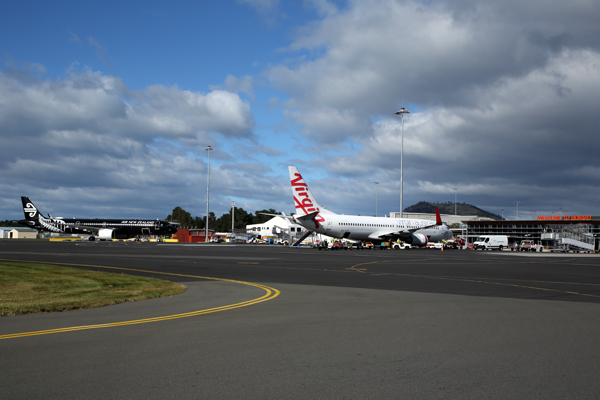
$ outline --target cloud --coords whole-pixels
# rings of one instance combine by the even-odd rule
[[[3,178],[3,185],[12,185],[11,194],[15,187],[29,187],[23,193],[42,194],[50,200],[78,194],[86,198],[93,197],[96,205],[109,192],[117,198],[134,198],[143,193],[152,193],[150,197],[165,197],[167,192],[184,197],[188,186],[199,175],[204,176],[206,166],[195,159],[204,157],[203,150],[207,141],[217,144],[219,137],[229,141],[253,139],[254,120],[249,105],[236,94],[223,90],[215,90],[205,94],[157,85],[131,92],[120,78],[85,70],[78,73],[71,73],[64,80],[38,79],[24,72],[0,71],[0,168]],[[144,200],[147,206],[156,206],[156,201]]]
[[[224,85],[211,85],[209,86],[211,90],[215,90],[224,89],[231,92],[244,93],[248,95],[253,102],[255,99],[253,88],[253,78],[249,76],[245,76],[241,78],[238,78],[232,75],[228,75],[225,79]]]
[[[400,119],[392,114],[399,107],[406,106],[413,112],[405,118],[404,167],[405,190],[417,201],[447,192],[452,197],[452,187],[459,187],[474,202],[506,204],[509,197],[529,198],[541,207],[563,202],[576,190],[595,194],[600,181],[593,173],[599,166],[596,155],[600,149],[600,141],[595,130],[600,100],[596,94],[600,88],[600,27],[595,22],[600,15],[600,9],[589,0],[573,5],[557,3],[551,6],[513,1],[490,3],[469,1],[425,3],[413,1],[363,0],[350,1],[346,9],[324,14],[323,19],[298,31],[298,35],[288,48],[288,60],[269,69],[264,73],[274,87],[288,94],[284,112],[298,127],[317,162],[333,175],[355,181],[373,176],[397,190],[400,165]],[[349,154],[329,155],[336,148],[349,150]]]

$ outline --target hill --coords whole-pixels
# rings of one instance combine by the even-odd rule
[[[440,214],[455,214],[455,205],[453,202],[441,203],[433,203],[422,201],[421,202],[405,208],[404,211],[414,213],[435,213],[435,208],[438,207]],[[500,215],[494,214],[481,209],[475,206],[464,203],[456,203],[457,215],[474,215],[491,218],[496,220],[500,220],[502,219]]]

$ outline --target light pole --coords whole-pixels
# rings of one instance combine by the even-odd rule
[[[403,118],[404,114],[406,114],[410,113],[409,111],[404,108],[399,109],[401,110],[395,112],[394,114],[399,116],[400,114],[402,123],[401,128],[401,166],[400,189],[400,208],[401,218],[403,218],[403,148],[404,126]]]
[[[514,202],[516,205],[516,218],[518,221],[519,216],[518,218],[518,204],[522,202],[518,201],[514,201]]]
[[[376,183],[376,218],[378,215],[378,188],[379,182],[374,182],[375,185]]]
[[[455,192],[455,216],[457,216],[457,188],[453,188],[453,189]]]
[[[234,219],[235,207],[235,203],[236,202],[232,201],[232,235],[234,232]]]
[[[502,220],[504,220],[503,213],[504,209],[501,209],[502,213]]]
[[[210,151],[214,149],[210,146],[211,145],[207,146],[205,150],[206,150],[208,155],[207,182],[207,208],[206,215],[205,234],[205,243],[208,243],[209,221],[209,192],[210,170]]]

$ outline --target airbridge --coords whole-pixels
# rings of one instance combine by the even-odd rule
[[[565,252],[570,251],[595,251],[595,241],[593,231],[593,226],[590,224],[578,224],[574,225],[570,224],[565,224],[563,225],[548,225],[544,230],[546,232],[541,234],[541,239],[549,241],[550,249],[554,251],[561,251]]]

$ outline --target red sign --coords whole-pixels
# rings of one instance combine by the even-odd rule
[[[569,220],[573,221],[578,220],[592,220],[592,215],[586,216],[578,215],[580,216],[537,216],[538,220]]]

